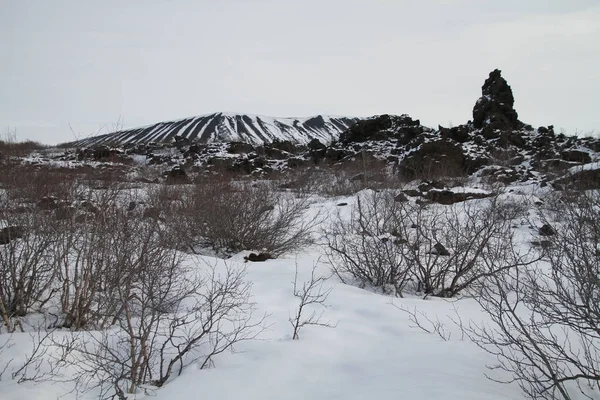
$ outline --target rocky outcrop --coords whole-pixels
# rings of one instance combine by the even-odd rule
[[[397,116],[385,114],[359,121],[340,135],[340,143],[347,145],[351,143],[358,143],[368,141],[390,140],[392,139],[400,141],[404,145],[425,131],[431,131],[430,129],[422,126],[419,120],[413,120],[410,116],[406,115]]]
[[[118,162],[156,166],[170,183],[185,183],[187,173],[203,173],[224,172],[237,174],[262,175],[280,171],[316,166],[321,167],[348,168],[356,173],[369,169],[383,169],[396,171],[403,179],[435,179],[448,176],[463,176],[477,174],[489,182],[509,183],[533,181],[584,188],[598,187],[598,171],[585,167],[576,173],[569,172],[574,167],[584,167],[600,160],[600,139],[572,137],[555,133],[552,125],[536,129],[521,122],[514,107],[514,97],[511,88],[498,70],[491,71],[482,87],[482,95],[473,108],[473,120],[461,125],[448,128],[439,126],[437,130],[421,125],[420,121],[407,115],[380,115],[356,121],[319,117],[305,120],[291,119],[270,119],[224,114],[217,114],[155,126],[156,131],[149,128],[140,129],[137,136],[123,133],[113,138],[137,138],[127,142],[119,149],[103,145],[66,154],[61,160],[90,160],[109,163]],[[333,124],[340,133],[338,140],[329,141],[315,132],[325,126],[331,128]],[[232,128],[245,134],[227,136],[206,137],[203,132],[211,131],[230,132]],[[260,136],[274,126],[281,135],[272,137]],[[306,132],[302,140],[290,140],[296,132]],[[50,201],[45,206],[50,209],[59,205]],[[252,136],[254,140],[243,140],[246,134]]]
[[[425,175],[432,176],[438,176],[442,175],[453,176],[457,176],[464,173],[464,166],[466,158],[461,146],[451,140],[445,139],[423,143],[417,150],[406,156],[400,164],[400,173],[405,177],[410,179]]]
[[[447,189],[439,190],[440,189],[436,189],[426,192],[423,196],[424,198],[432,202],[441,204],[445,205],[449,205],[468,200],[486,198],[491,196],[494,194],[479,191],[475,192],[461,191],[459,192]]]
[[[482,87],[482,95],[477,101],[473,109],[473,126],[477,129],[485,128],[492,131],[497,129],[504,130],[514,130],[522,128],[523,124],[519,121],[517,112],[514,108],[514,99],[512,91],[506,80],[501,75],[501,71],[497,69],[491,72]]]

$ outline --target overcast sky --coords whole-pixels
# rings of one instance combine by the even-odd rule
[[[24,0],[0,0],[0,134],[16,130],[18,139],[32,139],[48,143],[71,141],[75,135],[82,137],[107,132],[118,123],[126,128],[219,111],[279,116],[306,116],[320,114],[363,116],[386,113],[409,114],[428,126],[457,125],[471,119],[472,108],[490,71],[499,67],[512,87],[520,119],[535,126],[553,124],[569,133],[600,132],[600,2],[596,0],[175,0],[30,1]]]

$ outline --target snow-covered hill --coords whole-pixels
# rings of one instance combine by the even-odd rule
[[[280,118],[253,115],[225,113],[220,113],[198,116],[180,120],[158,123],[143,127],[120,131],[108,134],[87,138],[74,143],[75,146],[86,146],[103,144],[118,145],[136,143],[163,142],[171,142],[177,136],[205,143],[236,141],[259,145],[277,140],[287,140],[297,144],[305,144],[314,139],[318,139],[323,142],[329,142],[338,138],[340,134],[360,119],[351,117],[335,117],[318,115],[313,117],[297,118],[292,117]]]

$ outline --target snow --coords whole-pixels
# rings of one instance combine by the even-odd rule
[[[300,340],[291,340],[292,331],[288,319],[297,308],[297,298],[293,297],[292,284],[297,265],[300,281],[306,280],[315,264],[320,275],[331,275],[321,247],[315,246],[301,253],[262,263],[247,263],[248,278],[253,284],[253,299],[258,309],[257,314],[267,314],[267,328],[259,339],[237,345],[235,353],[224,353],[215,358],[215,368],[201,370],[192,365],[165,387],[129,397],[162,400],[225,399],[263,400],[274,399],[329,399],[358,400],[369,399],[446,400],[450,399],[473,400],[503,400],[524,398],[516,384],[503,385],[485,378],[486,366],[494,364],[494,358],[461,336],[460,329],[450,320],[458,315],[466,322],[485,318],[476,302],[471,299],[448,301],[440,299],[394,298],[344,284],[334,277],[327,279],[326,287],[332,289],[323,318],[338,325],[334,328],[307,326],[300,331]],[[69,400],[77,397],[70,382],[58,384],[46,382],[18,384],[5,376],[0,382],[0,397],[4,400],[46,400],[58,398]],[[408,315],[396,307],[416,309],[443,323],[450,336],[448,341],[414,327]],[[314,205],[308,218],[324,213],[340,211],[347,215],[356,198],[352,196],[346,198],[322,199]],[[11,339],[14,345],[0,356],[0,371],[2,361],[21,356],[31,348],[28,334],[15,334]],[[244,254],[239,254],[225,262],[242,266]],[[226,261],[210,257],[202,257],[208,264],[217,265]],[[78,397],[82,399],[97,398],[98,392],[91,392]],[[345,208],[335,207],[341,202],[349,203]],[[508,379],[507,375],[493,375],[498,379]],[[469,192],[485,192],[469,187]]]
[[[568,174],[572,175],[582,171],[585,170],[595,170],[600,169],[600,162],[592,162],[594,163],[590,163],[569,168],[568,173]]]
[[[209,143],[223,141],[243,141],[255,145],[259,145],[276,140],[286,140],[301,144],[306,144],[315,137],[323,142],[329,142],[338,137],[342,129],[331,121],[336,119],[339,124],[344,125],[343,121],[352,119],[353,117],[316,116],[302,117],[276,117],[226,112],[218,112],[182,119],[162,122],[155,124],[124,130],[110,134],[92,137],[77,142],[78,146],[87,146],[100,143],[104,140],[111,138],[125,143],[158,141],[163,140],[166,135],[172,133],[182,135],[187,128],[203,123],[203,126],[196,137],[203,137],[204,131],[218,122],[207,141]],[[308,121],[318,117],[322,118],[324,122],[323,127],[312,127],[303,125]],[[236,127],[238,123],[240,117],[247,133],[239,131]],[[182,127],[177,125],[184,121],[188,121]]]
[[[229,355],[217,361],[217,367],[210,370],[190,369],[177,380],[156,393],[156,399],[193,399],[199,392],[205,397],[217,399],[356,399],[379,398],[428,399],[514,399],[520,396],[518,388],[507,389],[483,378],[485,362],[492,362],[486,355],[456,332],[456,339],[445,342],[437,337],[411,327],[406,315],[392,305],[392,298],[332,281],[333,291],[328,300],[329,306],[324,317],[339,324],[335,328],[305,327],[298,341],[291,341],[288,314],[296,305],[290,289],[296,262],[306,274],[321,254],[315,249],[312,253],[297,259],[271,260],[265,263],[253,264],[249,270],[258,306],[269,313],[272,326],[267,333],[268,340],[243,345],[238,354]],[[393,299],[394,303],[418,308],[432,315],[451,315],[453,304],[443,301],[412,299]],[[460,307],[476,314],[476,303],[465,301]],[[323,264],[320,272],[328,273]]]

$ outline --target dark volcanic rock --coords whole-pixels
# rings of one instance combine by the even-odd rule
[[[269,259],[273,259],[273,258],[270,254],[266,253],[260,253],[256,254],[257,253],[251,253],[247,256],[243,258],[247,261],[254,262],[263,262]]]
[[[556,232],[552,226],[548,224],[544,224],[543,226],[539,228],[538,233],[542,236],[552,236],[556,234]]]
[[[600,189],[600,168],[596,169],[583,169],[583,166],[581,170],[568,175],[561,179],[556,182],[560,185],[568,186],[573,189],[582,190],[589,190]]]
[[[402,193],[399,193],[399,194],[395,196],[394,201],[397,202],[408,202],[409,200],[406,194]]]
[[[432,189],[422,196],[429,201],[445,205],[450,205],[455,203],[462,202],[467,200],[474,199],[490,197],[493,194],[489,193],[475,192],[476,193],[462,192],[455,192],[451,190],[444,190]]]
[[[445,139],[429,142],[421,144],[420,148],[408,155],[400,164],[400,171],[405,177],[412,178],[425,175],[434,176],[456,176],[464,174],[464,166],[466,158],[461,147],[451,140]]]
[[[467,124],[454,127],[450,128],[445,128],[439,125],[439,132],[442,137],[451,139],[455,141],[460,143],[464,143],[470,140],[470,128]]]
[[[230,142],[227,151],[232,154],[246,154],[251,152],[254,151],[254,147],[251,144],[242,142]]]
[[[570,161],[570,162],[589,163],[591,162],[591,158],[589,153],[584,151],[572,149],[571,150],[567,150],[563,152],[562,152],[561,156],[563,160]]]
[[[4,245],[10,243],[10,241],[23,237],[24,231],[23,227],[19,226],[8,226],[0,229],[0,245]]]
[[[440,242],[436,243],[430,253],[430,254],[442,256],[450,256],[450,253]]]
[[[179,166],[175,166],[170,170],[166,172],[165,177],[166,178],[165,183],[170,184],[184,184],[189,183],[189,179],[186,172],[183,168]]]
[[[340,142],[344,144],[364,142],[370,140],[374,141],[394,139],[400,140],[401,142],[406,143],[425,131],[419,120],[414,120],[407,115],[395,116],[386,114],[359,121],[354,125],[340,135]]]
[[[520,129],[523,125],[518,119],[518,113],[513,109],[514,99],[511,88],[506,81],[501,75],[501,71],[497,69],[490,73],[488,78],[482,87],[482,97],[479,98],[473,110],[473,125],[476,129],[487,128],[491,131],[495,129],[508,130]]]

